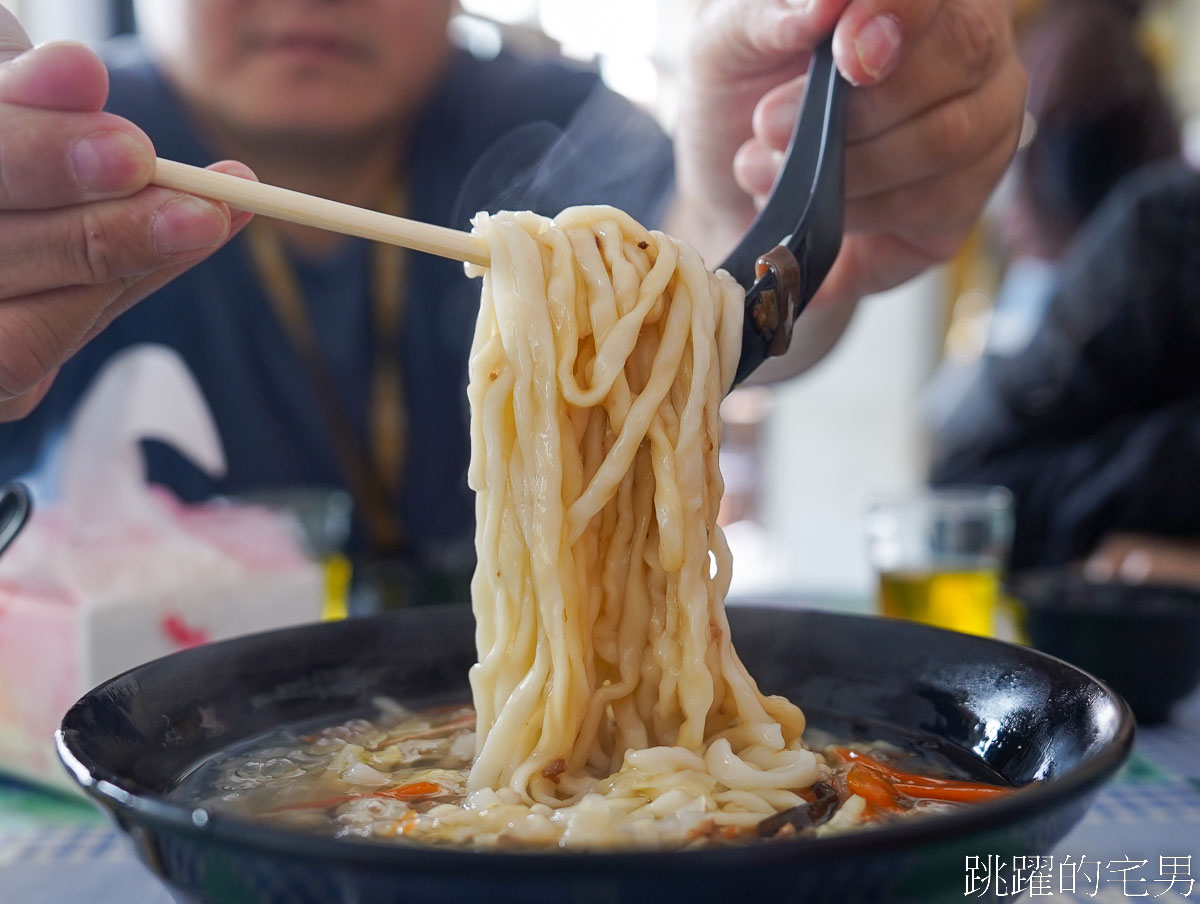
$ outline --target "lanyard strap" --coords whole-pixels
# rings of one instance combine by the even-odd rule
[[[407,264],[405,249],[381,243],[373,243],[370,275],[371,319],[374,346],[368,428],[369,451],[357,435],[318,339],[299,280],[281,236],[267,218],[256,217],[246,229],[248,244],[258,278],[292,347],[300,359],[326,425],[341,470],[354,499],[373,554],[394,555],[405,547],[405,532],[392,502],[398,490],[406,453],[408,425],[402,374],[398,357]],[[403,187],[397,184],[388,196],[384,212],[401,215],[406,207]]]

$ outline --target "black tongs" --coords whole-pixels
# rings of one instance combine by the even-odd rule
[[[831,37],[814,50],[800,113],[782,167],[766,203],[735,250],[720,264],[747,290],[741,355],[735,378],[735,386],[770,356],[782,355],[790,345],[793,325],[829,272],[840,249],[843,226],[844,118],[849,85],[835,67]],[[794,217],[798,207],[801,211],[798,221]]]

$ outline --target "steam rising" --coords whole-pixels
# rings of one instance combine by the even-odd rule
[[[660,221],[673,185],[673,164],[669,140],[653,119],[607,89],[596,88],[564,129],[546,121],[529,123],[506,134],[482,155],[465,179],[452,222],[467,222],[477,211],[530,210],[548,215],[573,205],[606,204],[628,211],[638,220],[652,224]]]

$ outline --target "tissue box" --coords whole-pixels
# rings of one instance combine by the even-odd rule
[[[156,529],[126,525],[109,531],[79,530],[60,508],[38,510],[0,564],[0,769],[42,783],[71,788],[55,755],[52,736],[64,712],[89,688],[137,664],[200,643],[318,619],[324,597],[324,571],[303,555],[286,519],[266,509],[233,504],[181,505],[162,490],[151,495],[162,516]]]
[[[71,788],[53,750],[53,735],[63,714],[86,690],[135,665],[201,643],[318,619],[324,595],[324,571],[302,554],[298,532],[286,518],[264,508],[234,504],[182,505],[165,490],[147,485],[145,463],[139,443],[146,437],[167,442],[214,479],[226,471],[223,448],[206,401],[179,354],[163,346],[139,345],[125,350],[108,362],[73,412],[59,453],[56,504],[36,509],[25,529],[0,560],[0,769],[40,782]]]

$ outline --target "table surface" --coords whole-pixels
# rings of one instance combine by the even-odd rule
[[[1137,898],[1174,904],[1200,900],[1200,697],[1199,693],[1176,708],[1171,723],[1140,729],[1133,755],[1117,779],[1104,788],[1082,822],[1053,850],[1050,860],[1001,863],[981,850],[978,861],[964,864],[964,902],[978,896],[969,893],[992,881],[1013,900],[1065,904],[1124,901]],[[121,835],[88,803],[0,779],[0,904],[172,904],[169,894],[139,863]],[[1030,884],[1017,894],[1012,886],[1014,867]]]

